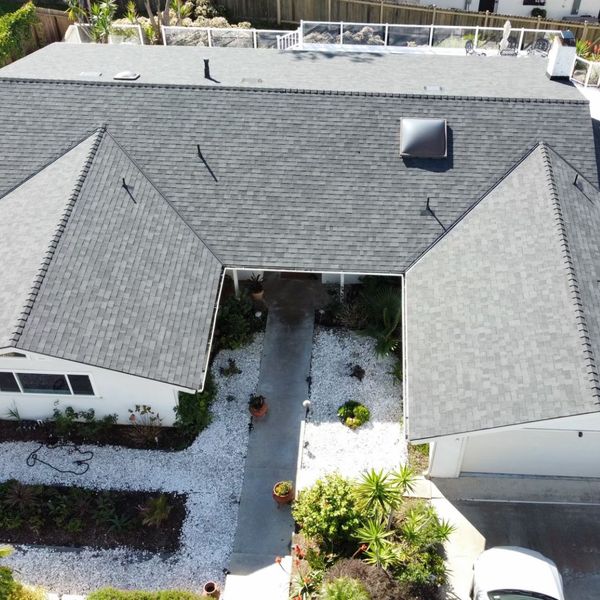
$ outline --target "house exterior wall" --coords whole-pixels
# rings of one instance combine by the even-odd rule
[[[538,422],[522,427],[499,430],[475,432],[467,436],[438,438],[431,445],[429,475],[433,477],[457,477],[462,473],[482,473],[550,476],[600,477],[600,412],[590,414]]]
[[[63,409],[69,406],[78,411],[93,408],[98,418],[116,412],[120,423],[127,423],[130,415],[128,409],[133,409],[136,404],[145,404],[151,406],[154,412],[159,412],[163,425],[168,426],[174,423],[179,388],[167,384],[113,371],[65,360],[27,352],[27,358],[13,358],[0,355],[0,371],[75,374],[87,374],[91,380],[96,396],[39,394],[0,392],[0,418],[7,418],[9,410],[16,408],[23,419],[43,419],[51,416],[56,402],[59,409]]]
[[[504,15],[527,16],[531,16],[531,10],[537,6],[531,5],[524,5],[523,0],[497,0],[493,12]],[[552,19],[561,19],[564,17],[572,15],[574,0],[546,0],[545,4],[539,4],[538,7],[547,10],[547,18]],[[461,10],[466,10],[475,12],[479,10],[479,0],[440,0],[435,3],[438,8],[451,8]],[[582,0],[575,16],[591,15],[593,17],[597,18],[600,10],[600,1],[596,0]],[[420,4],[427,4],[425,1]]]

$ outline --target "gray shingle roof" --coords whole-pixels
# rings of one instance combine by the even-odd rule
[[[153,83],[187,85],[256,87],[274,89],[302,89],[413,94],[423,94],[427,88],[440,87],[440,94],[485,97],[574,99],[582,97],[574,87],[550,81],[545,74],[545,58],[527,57],[516,61],[500,57],[478,57],[456,56],[327,52],[279,52],[267,49],[219,48],[76,44],[55,43],[1,69],[0,76],[38,79],[111,81],[115,73],[130,69],[141,76],[133,85]],[[204,78],[204,58],[209,59],[212,81]],[[93,72],[101,76],[81,75]]]
[[[109,134],[105,132],[98,140],[69,217],[61,234],[30,313],[23,323],[22,332],[14,345],[18,348],[124,372],[194,389],[202,386],[212,319],[222,270],[220,262]],[[121,185],[124,178],[130,193]]]
[[[46,266],[52,255],[62,222],[70,210],[70,203],[74,200],[76,190],[95,140],[95,136],[91,136],[8,193],[0,199],[0,286],[0,347],[8,347],[16,342],[22,329],[22,322],[33,302]]]
[[[600,265],[600,241],[597,234],[600,223],[600,196],[590,184],[579,177],[587,197],[573,183],[576,171],[557,154],[542,144],[491,190],[469,213],[408,270],[406,277],[406,338],[409,438],[415,440],[599,411],[599,390],[596,357],[600,355],[600,299],[597,288]]]
[[[520,157],[543,137],[594,181],[597,177],[588,104],[582,101],[538,101],[242,89],[0,80],[0,189],[32,171],[59,147],[65,147],[103,122],[225,265],[238,266],[358,272],[401,273],[440,235],[441,227],[424,209],[427,196],[439,219],[447,226],[456,221],[473,202]],[[449,129],[449,158],[442,160],[401,160],[398,149],[399,122],[404,117],[446,117]],[[28,104],[28,119],[13,120],[10,106]],[[197,156],[197,143],[218,179],[216,183]]]

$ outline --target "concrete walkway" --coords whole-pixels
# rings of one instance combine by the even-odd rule
[[[250,437],[234,547],[225,589],[225,600],[259,598],[263,600],[284,600],[288,598],[289,576],[291,561],[289,557],[294,524],[289,506],[278,508],[271,495],[273,486],[279,480],[295,480],[302,424],[305,412],[302,402],[308,398],[308,380],[312,348],[315,296],[311,282],[279,279],[265,283],[266,292],[265,296],[269,309],[258,388],[258,393],[266,396],[270,412],[262,419],[256,419]],[[277,556],[286,558],[282,565],[274,564]]]

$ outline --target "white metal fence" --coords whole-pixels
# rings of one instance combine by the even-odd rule
[[[504,35],[504,28],[494,27],[462,27],[452,26],[418,25],[301,21],[297,34],[297,43],[291,43],[295,38],[289,35],[282,36],[278,45],[279,50],[296,49],[312,49],[322,47],[330,49],[334,46],[354,47],[358,46],[384,48],[426,49],[464,50],[467,41],[472,41],[475,50],[486,52],[498,52]],[[517,52],[524,52],[532,50],[537,39],[543,38],[549,41],[560,31],[539,29],[513,28],[509,34],[509,40]]]
[[[213,28],[169,26],[162,26],[162,33],[163,45],[218,47],[261,48],[278,48],[278,39],[281,35],[292,32],[277,30],[267,30],[236,28]]]

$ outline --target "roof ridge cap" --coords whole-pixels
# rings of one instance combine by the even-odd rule
[[[149,183],[156,192],[166,203],[179,218],[184,223],[203,245],[221,266],[224,266],[224,261],[219,257],[208,243],[200,236],[196,230],[183,216],[162,192],[154,182],[127,151],[111,133],[106,129],[106,134],[115,144],[119,149]]]
[[[600,403],[600,378],[592,347],[579,286],[574,263],[571,254],[569,241],[553,169],[550,153],[550,148],[542,141],[539,146],[543,162],[549,192],[555,218],[556,228],[560,241],[564,264],[567,272],[568,285],[577,323],[578,330],[581,338],[585,364],[593,397]]]
[[[79,196],[84,182],[88,174],[105,131],[105,127],[100,127],[91,135],[95,136],[92,144],[83,162],[78,176],[56,227],[54,234],[50,240],[48,247],[35,276],[29,293],[25,301],[20,314],[17,318],[14,330],[9,337],[9,341],[16,347],[23,332],[40,290],[63,233],[65,230],[75,204]],[[70,150],[75,149],[74,145]],[[88,135],[86,139],[92,136]]]
[[[149,88],[194,89],[220,91],[243,91],[257,93],[302,94],[311,95],[382,97],[480,101],[485,102],[503,102],[588,105],[589,101],[584,98],[579,99],[559,98],[535,98],[492,96],[476,96],[468,94],[455,94],[451,95],[439,94],[388,92],[348,90],[338,90],[299,88],[264,87],[225,85],[221,86],[196,84],[159,83],[155,82],[127,83],[112,81],[90,81],[70,79],[63,80],[42,78],[36,79],[32,78],[0,77],[0,82],[28,84],[44,83],[58,85],[73,85],[123,87],[124,85],[130,88]]]

